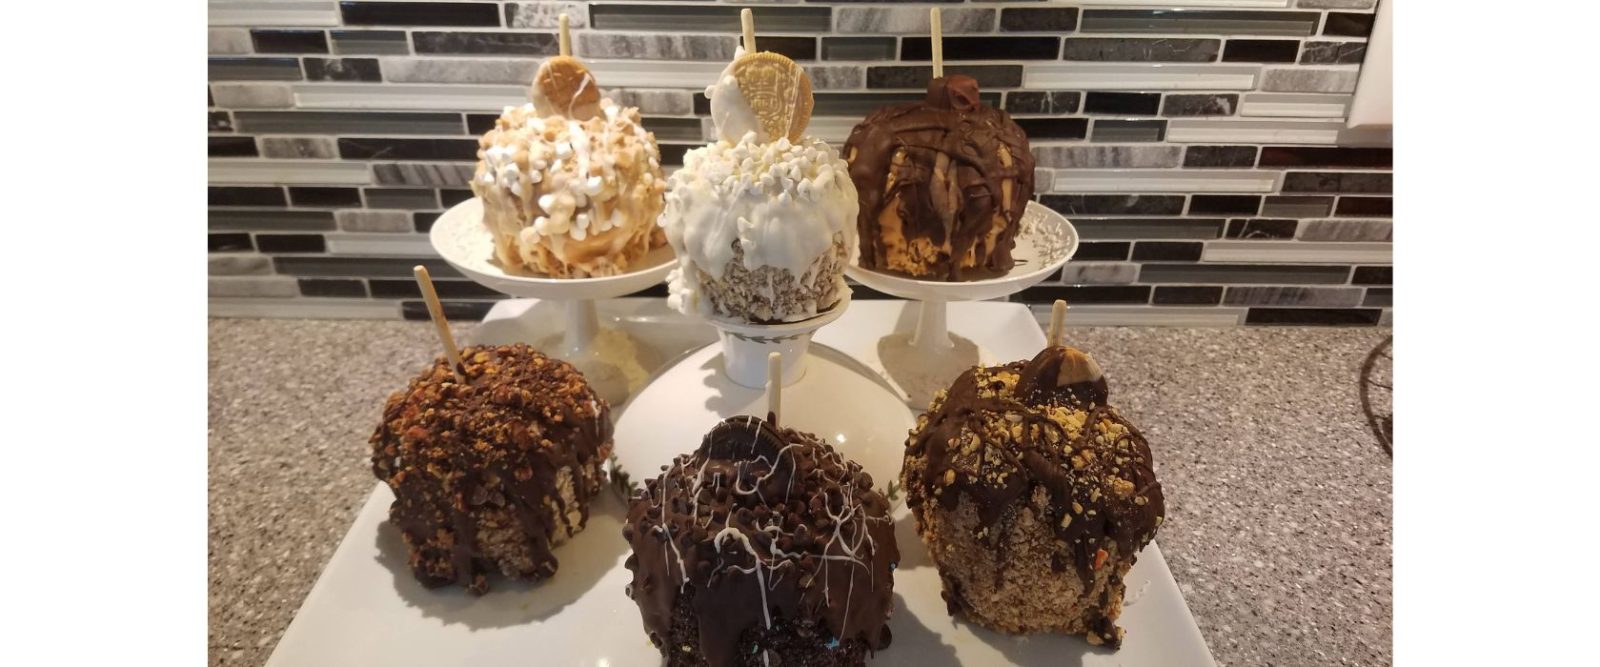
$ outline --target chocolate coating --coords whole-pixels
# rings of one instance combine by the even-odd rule
[[[1152,469],[1151,452],[1143,434],[1107,403],[1108,386],[1091,360],[1076,349],[1049,346],[1032,360],[966,371],[931,406],[909,438],[902,478],[920,529],[928,523],[930,513],[972,504],[979,532],[976,536],[952,538],[998,548],[1025,507],[1040,514],[1028,524],[1049,526],[1057,545],[1049,571],[1074,570],[1087,592],[1111,556],[1117,610],[1120,606],[1121,575],[1154,535],[1164,516],[1164,495]],[[1112,606],[1108,599],[1085,602],[1103,609],[1092,613],[1094,640],[1117,644],[1122,634],[1114,626],[1115,610],[1097,616]],[[952,584],[958,579],[941,572],[952,611],[970,606],[967,592]]]
[[[931,80],[925,100],[877,109],[853,129],[844,148],[860,201],[858,220],[861,267],[897,271],[921,277],[953,281],[1008,272],[1014,265],[1012,251],[1026,204],[1033,194],[1034,163],[1025,133],[1004,111],[980,104],[977,82],[968,76],[957,75]],[[885,208],[891,208],[899,221],[885,220]],[[897,167],[896,155],[904,155]]]
[[[696,452],[680,456],[632,500],[623,534],[634,550],[625,563],[635,576],[627,591],[639,606],[645,630],[670,665],[863,664],[866,655],[889,646],[888,618],[892,610],[892,571],[899,558],[887,501],[872,486],[872,477],[817,437],[747,415],[723,420],[707,434]]]
[[[588,501],[602,485],[601,464],[612,450],[612,427],[608,405],[591,390],[581,374],[568,363],[545,356],[525,344],[503,346],[470,346],[461,350],[465,383],[458,381],[443,356],[386,401],[382,422],[371,437],[373,473],[395,492],[389,517],[405,538],[415,578],[430,588],[459,582],[478,595],[488,590],[487,573],[496,568],[512,578],[536,580],[555,574],[558,565],[551,546],[582,529],[588,519]]]

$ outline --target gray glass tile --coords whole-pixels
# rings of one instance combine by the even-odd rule
[[[303,78],[298,58],[257,58],[213,57],[208,60],[207,78],[211,81],[299,80]]]
[[[461,274],[442,260],[410,257],[394,258],[370,257],[278,257],[273,260],[278,274],[298,276],[355,277],[413,277],[413,267],[419,264],[425,266],[433,277],[462,278]]]
[[[375,209],[397,209],[412,210],[433,209],[439,206],[435,190],[428,188],[364,188],[365,206]]]
[[[320,111],[256,112],[235,111],[235,123],[240,132],[259,133],[345,134],[403,135],[408,134],[436,135],[441,134],[462,134],[464,126],[461,114],[452,113],[400,112],[342,112]]]
[[[1264,217],[1305,218],[1322,217],[1328,215],[1333,205],[1333,197],[1309,196],[1268,196],[1266,200],[1260,215]]]
[[[592,27],[599,29],[647,30],[651,31],[732,32],[737,33],[740,29],[740,6],[696,6],[661,3],[657,4],[616,5],[590,5],[590,16]],[[831,27],[831,8],[814,6],[788,7],[766,5],[756,10],[757,26],[760,31],[785,32],[828,32]]]
[[[1228,288],[1223,301],[1224,305],[1261,306],[1303,306],[1350,307],[1358,305],[1362,300],[1363,288],[1351,287],[1236,286]]]
[[[1066,43],[1062,58],[1072,61],[1126,61],[1149,62],[1211,62],[1216,60],[1221,44],[1220,39],[1184,38],[1068,38]]]
[[[372,30],[335,30],[331,32],[335,52],[344,55],[403,55],[410,54],[410,46],[403,31]]]
[[[1164,138],[1167,120],[1129,120],[1095,119],[1090,141],[1109,143],[1138,142],[1161,142]]]
[[[895,37],[823,37],[821,41],[821,52],[823,60],[894,60],[896,52]]]
[[[1226,220],[1216,218],[1085,218],[1075,217],[1070,221],[1083,239],[1094,240],[1190,239],[1214,239],[1220,236]]]
[[[643,117],[642,122],[643,127],[647,130],[654,133],[657,140],[683,140],[698,141],[702,140],[701,124],[699,118],[675,118]]]
[[[208,213],[208,230],[216,231],[322,231],[335,229],[335,222],[331,211],[248,210],[243,209],[210,209]]]

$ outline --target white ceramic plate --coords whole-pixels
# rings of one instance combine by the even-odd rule
[[[440,215],[430,230],[430,242],[438,253],[452,266],[474,281],[495,290],[511,295],[563,300],[613,298],[636,292],[662,282],[675,265],[673,252],[669,246],[664,245],[647,253],[636,270],[616,276],[589,278],[559,278],[548,276],[507,273],[494,257],[493,235],[482,221],[483,212],[481,200],[474,198],[459,203]]]
[[[386,520],[391,491],[378,483],[269,660],[268,666],[329,665],[349,666],[542,664],[611,666],[660,665],[660,656],[645,636],[636,606],[623,592],[632,575],[622,565],[628,550],[620,535],[624,507],[616,496],[604,492],[592,508],[588,529],[555,550],[562,569],[547,583],[531,586],[496,579],[492,592],[476,599],[458,588],[426,590],[411,577],[399,535]],[[897,541],[903,558],[895,576],[896,608],[890,623],[895,639],[874,663],[922,667],[1011,664],[1045,665],[1208,666],[1213,661],[1156,544],[1148,545],[1128,576],[1129,594],[1120,623],[1128,632],[1121,651],[1097,649],[1075,637],[1039,636],[1019,640],[976,628],[946,614],[937,574],[915,533],[906,508],[896,508]],[[1003,360],[1033,355],[1044,339],[1025,307],[1018,304],[953,303],[950,329],[974,340]],[[888,324],[904,317],[903,301],[857,301],[837,322],[819,331],[812,348],[819,358],[849,371],[851,364],[830,355],[871,347]],[[665,351],[676,340],[687,350],[710,334],[642,299],[601,303],[601,315]],[[491,337],[538,331],[541,308],[527,300],[498,303],[482,327]],[[858,451],[869,470],[893,464],[888,452]],[[675,439],[665,432],[680,427],[660,422],[656,456],[664,455]],[[738,410],[755,399],[728,394],[728,410]],[[653,331],[671,332],[669,337],[651,339]],[[699,443],[681,443],[682,452]],[[839,406],[852,400],[841,394]]]
[[[870,288],[902,298],[932,301],[972,301],[992,299],[1010,295],[1039,283],[1052,275],[1074,255],[1080,242],[1077,232],[1068,220],[1055,211],[1035,201],[1029,201],[1025,209],[1013,254],[1015,265],[1006,275],[988,279],[960,282],[925,280],[862,268],[856,263],[846,269],[847,276]]]

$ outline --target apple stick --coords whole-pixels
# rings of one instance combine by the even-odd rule
[[[1053,303],[1052,313],[1047,336],[1046,347],[1063,345],[1062,339],[1063,335],[1064,321],[1068,306],[1065,300],[1058,299]]]
[[[741,10],[741,18],[743,38],[743,45],[746,54],[752,54],[756,52],[755,34],[754,28],[752,9],[746,8]]]
[[[932,76],[936,79],[944,76],[942,48],[942,31],[940,11],[939,7],[932,7],[930,11],[932,63]]]
[[[768,412],[771,417],[773,426],[778,425],[781,412],[782,369],[782,360],[780,352],[771,352],[768,356],[768,374],[766,392],[768,407]]]
[[[415,265],[414,275],[423,295],[431,318],[434,323],[451,365],[452,370],[460,382],[465,383],[462,360],[450,330],[428,270],[423,265]]]
[[[563,13],[559,16],[559,55],[564,56],[571,56],[571,43],[569,23],[569,18],[567,14]]]

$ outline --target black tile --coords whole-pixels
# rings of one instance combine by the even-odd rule
[[[290,201],[296,206],[317,207],[360,207],[362,204],[359,190],[355,188],[337,187],[289,187]]]
[[[1248,309],[1244,324],[1251,325],[1318,326],[1377,326],[1383,311],[1376,309],[1344,308],[1258,308]]]
[[[1080,100],[1080,93],[1073,91],[1019,91],[1005,92],[1004,109],[1011,114],[1068,114],[1077,112]]]
[[[1059,38],[1039,36],[945,36],[942,41],[943,57],[946,61],[959,60],[1006,60],[1019,59],[1054,60],[1059,56],[1060,48]],[[931,60],[931,37],[902,37],[900,58],[905,61],[916,61]]]
[[[1082,261],[1122,261],[1128,259],[1131,243],[1125,242],[1086,242],[1080,242],[1078,249],[1071,259]]]
[[[418,211],[412,213],[413,225],[415,230],[420,233],[426,233],[430,231],[433,224],[442,213],[442,211]]]
[[[306,79],[310,81],[359,81],[374,82],[383,81],[378,60],[373,58],[308,58],[303,59]]]
[[[479,302],[441,301],[441,311],[445,318],[454,321],[478,321],[483,319],[494,305],[494,302]],[[424,301],[402,301],[401,306],[402,315],[405,320],[422,321],[427,321],[431,318]]]
[[[1340,216],[1361,217],[1391,217],[1393,212],[1392,205],[1392,197],[1360,197],[1344,196],[1339,198],[1336,209],[1336,215]]]
[[[1364,298],[1362,305],[1366,307],[1393,307],[1393,288],[1387,288],[1373,287],[1367,289]]]
[[[434,281],[435,290],[441,298],[493,298],[503,296],[503,294],[474,282],[455,280],[453,281]],[[373,296],[379,298],[421,298],[420,291],[415,280],[397,280],[375,279],[368,282]]]
[[[215,157],[252,157],[258,155],[255,142],[253,137],[233,136],[222,137],[212,136],[208,138],[208,156]]]
[[[1255,166],[1257,154],[1257,148],[1253,146],[1213,146],[1191,145],[1186,148],[1184,158],[1184,166],[1194,168],[1246,168]]]
[[[641,124],[644,129],[654,134],[658,141],[693,141],[697,142],[702,140],[702,130],[700,118],[681,118],[649,117],[641,118]]]
[[[1140,120],[1096,119],[1091,140],[1095,142],[1117,143],[1134,142],[1158,142],[1164,139],[1167,124],[1167,120]]]
[[[476,160],[478,141],[471,139],[412,139],[390,138],[339,138],[338,143],[341,157],[347,159],[422,160],[450,160],[471,161]]]
[[[446,26],[501,26],[501,20],[496,3],[435,2],[340,2],[344,25]]]
[[[1067,38],[1061,58],[1070,61],[1125,62],[1212,62],[1216,60],[1221,44],[1219,39],[1189,38]]]
[[[208,190],[208,206],[283,206],[287,204],[283,188],[279,187],[250,187],[228,186],[210,186]]]
[[[1156,305],[1216,305],[1220,303],[1224,288],[1220,286],[1172,286],[1164,285],[1155,287],[1152,298],[1152,303]]]
[[[208,112],[208,132],[232,132],[234,128],[229,112],[223,111]]]
[[[1002,9],[1000,19],[1000,30],[1007,31],[1069,32],[1076,29],[1078,22],[1078,9],[1067,7],[1031,8],[1006,7]]]
[[[264,253],[320,253],[326,250],[324,236],[313,234],[256,234],[256,242],[259,250]]]
[[[660,156],[660,163],[664,166],[681,166],[683,162],[683,157],[686,152],[700,146],[699,144],[692,145],[688,144],[669,144],[663,143],[658,145]]]
[[[1255,219],[1234,219],[1229,221],[1225,233],[1227,238],[1234,239],[1294,239],[1298,222],[1292,219],[1273,219],[1257,218]]]
[[[1083,106],[1085,113],[1096,114],[1137,115],[1156,115],[1160,107],[1162,96],[1158,93],[1143,93],[1090,91],[1086,93]]]
[[[1299,40],[1267,40],[1245,39],[1229,39],[1224,50],[1222,60],[1226,62],[1276,62],[1291,63],[1295,62],[1300,46]]]
[[[1197,194],[1192,197],[1188,212],[1192,215],[1199,214],[1226,215],[1253,215],[1257,214],[1261,206],[1262,197],[1258,195],[1229,195]]]
[[[250,32],[256,53],[328,53],[329,49],[326,34],[320,30],[298,30],[252,29]]]
[[[303,278],[298,280],[300,292],[303,296],[314,297],[334,297],[363,298],[367,296],[366,288],[362,280],[350,279],[327,279]]]
[[[827,36],[821,38],[821,55],[824,60],[865,60],[869,61],[894,60],[896,56],[896,45],[894,37],[837,37]]]
[[[500,116],[493,114],[469,114],[465,114],[467,133],[471,135],[482,135],[495,128],[496,122]]]
[[[272,57],[253,58],[245,57],[211,57],[208,61],[207,78],[211,81],[281,81],[302,80],[302,75],[298,59],[294,58]]]
[[[1298,284],[1342,284],[1347,281],[1350,271],[1348,266],[1283,265],[1273,264],[1229,264],[1184,263],[1180,264],[1142,264],[1138,282],[1145,283]]]
[[[1082,139],[1087,135],[1088,119],[1082,118],[1013,118],[1031,140],[1046,139]]]
[[[412,52],[405,32],[396,30],[332,30],[331,35],[336,51],[341,54],[362,55],[406,55]]]
[[[590,27],[603,30],[648,30],[656,32],[714,32],[736,37],[740,32],[740,7],[724,5],[718,6],[692,5],[680,3],[654,3],[631,5],[609,3],[589,5]],[[831,26],[831,9],[827,7],[782,5],[767,4],[756,9],[756,27],[760,30],[815,34],[828,31]],[[765,51],[759,31],[756,42]]]
[[[438,193],[441,205],[447,208],[472,198],[474,195],[470,189],[457,189],[441,188]]]
[[[416,54],[506,54],[529,55],[555,55],[558,51],[558,40],[554,33],[501,32],[418,31],[411,34]]]
[[[249,251],[254,249],[249,234],[241,233],[213,233],[208,235],[208,252],[226,252]]]
[[[208,229],[214,231],[255,230],[288,231],[324,231],[333,230],[336,225],[332,211],[295,211],[273,210],[223,209],[208,210]]]
[[[1052,286],[1038,286],[1026,289],[1011,300],[1029,303],[1051,303],[1057,299],[1064,299],[1070,304],[1144,304],[1150,301],[1151,287],[1146,285],[1090,285]]]
[[[1040,195],[1041,203],[1065,215],[1087,214],[1092,215],[1177,215],[1183,212],[1185,197],[1180,195],[1110,195],[1076,194],[1072,195]]]
[[[1365,37],[1370,35],[1374,21],[1374,14],[1366,13],[1329,12],[1326,17],[1322,34],[1327,35],[1358,37]]]
[[[1359,64],[1363,61],[1366,50],[1366,42],[1306,42],[1299,61],[1302,64]]]
[[[1083,12],[1080,22],[1080,32],[1231,34],[1298,36],[1315,34],[1319,18],[1319,12],[1255,11],[1225,11],[1174,9],[1125,10],[1117,9],[1090,9]]]
[[[1357,266],[1354,270],[1351,283],[1359,285],[1389,285],[1393,284],[1392,266]]]
[[[1359,168],[1388,168],[1392,166],[1392,149],[1379,147],[1365,148],[1336,147],[1270,146],[1263,146],[1259,165],[1266,167],[1336,167]]]
[[[419,264],[425,266],[436,281],[442,278],[462,278],[461,274],[441,259],[426,259],[414,257],[352,257],[308,256],[304,257],[274,257],[273,263],[277,273],[285,275],[320,277],[387,277],[413,279],[413,267]]]
[[[1288,196],[1276,195],[1267,197],[1260,213],[1263,217],[1281,217],[1300,218],[1323,217],[1327,216],[1333,207],[1333,198],[1320,196]]]
[[[1133,246],[1132,259],[1136,261],[1200,261],[1205,243],[1197,242],[1168,241],[1140,241]]]
[[[1091,218],[1073,217],[1072,223],[1082,239],[1089,240],[1116,239],[1214,239],[1220,236],[1225,220],[1218,218]]]
[[[1238,108],[1238,94],[1169,94],[1164,97],[1162,115],[1167,116],[1222,116],[1233,115]]]
[[[462,134],[462,119],[460,113],[423,112],[266,111],[257,112],[235,111],[235,121],[241,131],[262,134],[288,133],[329,135],[348,134],[373,135],[418,134]]]
[[[1281,191],[1286,192],[1383,194],[1392,193],[1393,177],[1391,173],[1307,172],[1289,172],[1285,174]]]
[[[872,66],[867,68],[866,84],[868,88],[882,89],[905,88],[925,90],[932,73],[931,65],[923,66],[894,65],[890,66]],[[981,88],[1008,88],[1021,86],[1023,68],[1019,65],[946,65],[945,70],[946,75],[961,74],[975,78]]]
[[[363,193],[367,208],[378,209],[432,209],[438,206],[437,198],[434,190],[430,188],[365,188]]]
[[[806,36],[779,36],[758,34],[757,39],[760,50],[776,52],[797,61],[817,61],[817,38]]]

